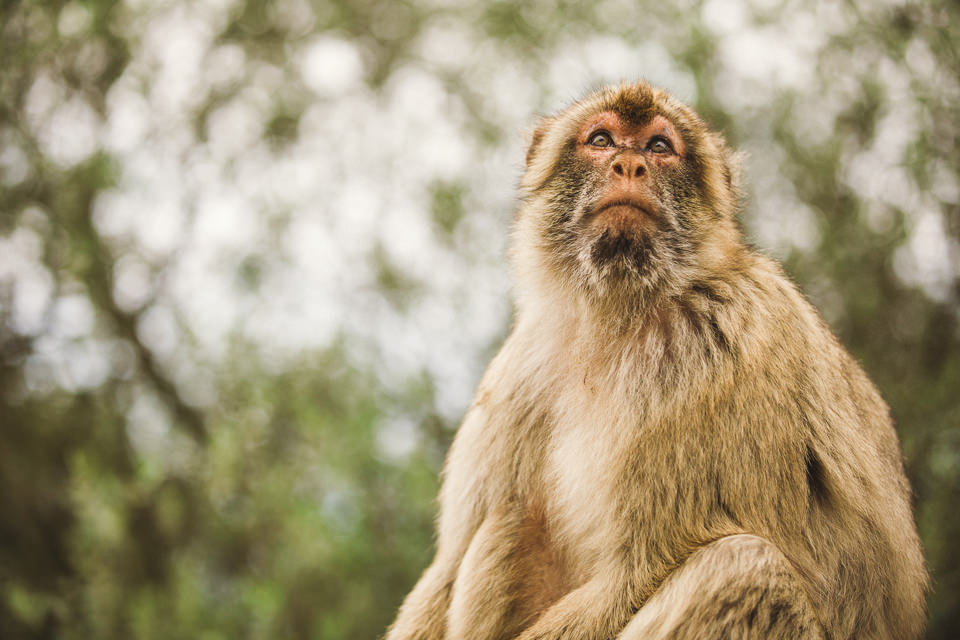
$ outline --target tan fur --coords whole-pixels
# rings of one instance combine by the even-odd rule
[[[742,245],[734,220],[737,205],[735,157],[692,111],[663,92],[642,83],[603,89],[540,125],[531,143],[513,243],[519,295],[514,329],[488,370],[450,451],[444,473],[436,559],[405,602],[387,636],[389,640],[489,639],[808,638],[917,638],[923,632],[927,578],[896,437],[887,408],[872,384],[774,262]],[[588,117],[603,111],[641,108],[666,116],[680,131],[687,149],[680,162],[696,167],[696,191],[678,200],[679,180],[651,170],[663,197],[658,216],[680,252],[656,253],[636,275],[591,261],[587,236],[572,235],[557,245],[557,219],[577,230],[578,216],[563,218],[560,203],[588,201],[563,181],[572,138]]]

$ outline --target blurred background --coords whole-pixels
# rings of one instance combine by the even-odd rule
[[[929,638],[956,638],[960,614],[960,5],[950,0],[852,2],[792,0],[466,2],[458,0],[164,0],[0,2],[0,634],[4,638],[377,638],[431,556],[438,469],[477,380],[509,328],[511,305],[505,250],[525,141],[536,114],[550,113],[604,82],[644,77],[685,99],[747,156],[747,202],[741,224],[752,243],[780,259],[880,387],[896,418],[932,577]]]

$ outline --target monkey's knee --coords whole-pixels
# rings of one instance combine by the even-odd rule
[[[764,538],[751,535],[736,535],[723,538],[701,548],[667,579],[661,587],[636,615],[620,636],[620,640],[649,640],[653,638],[699,639],[728,638],[821,639],[824,635],[800,580],[788,560],[776,546]]]

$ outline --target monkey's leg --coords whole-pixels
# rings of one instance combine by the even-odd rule
[[[734,535],[722,538],[698,550],[678,569],[673,573],[638,612],[620,635],[618,640],[652,640],[666,638],[679,640],[744,639],[753,638],[793,640],[823,639],[824,635],[798,577],[786,557],[769,541],[753,535]]]
[[[542,524],[518,508],[505,508],[490,513],[475,534],[461,563],[454,586],[448,618],[448,640],[494,640],[513,637],[543,609],[563,593],[554,558],[546,544]]]
[[[395,621],[387,632],[386,640],[443,640],[446,636],[446,616],[449,606],[455,568],[451,562],[438,557],[425,572],[405,600]]]

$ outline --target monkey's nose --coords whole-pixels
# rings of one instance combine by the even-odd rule
[[[611,167],[612,171],[615,175],[629,179],[638,178],[644,175],[646,171],[645,163],[641,156],[630,154],[624,154],[615,159]]]

